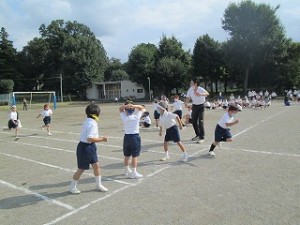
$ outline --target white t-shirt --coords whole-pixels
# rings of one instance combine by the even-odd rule
[[[17,120],[17,112],[15,112],[11,111],[9,115],[9,120]]]
[[[46,116],[51,116],[53,113],[51,109],[47,109],[49,110],[42,110],[40,114],[45,117]]]
[[[187,93],[187,97],[192,99],[193,104],[196,105],[204,104],[206,97],[204,96],[196,96],[194,91],[194,87],[190,87]],[[204,88],[200,87],[198,87],[197,92],[200,93],[206,93],[206,90]]]
[[[151,120],[149,116],[144,116],[146,117],[141,118],[141,122],[144,122],[148,124],[151,124]]]
[[[230,116],[228,112],[226,113],[225,113],[218,123],[218,125],[225,129],[229,128],[226,126],[226,123],[230,123],[233,122],[234,118],[235,117]]]
[[[173,104],[174,110],[174,111],[178,110],[182,110],[182,105],[183,107],[184,102],[180,100],[175,100]]]
[[[176,125],[176,120],[177,114],[175,114],[171,112],[164,111],[163,115],[160,115],[160,125],[164,127],[166,128],[164,129],[167,129],[175,125]]]
[[[124,112],[121,112],[120,115],[124,125],[124,128],[125,134],[138,134],[139,132],[139,124],[142,113],[143,112],[139,110],[135,110],[135,111],[132,115],[128,115]]]
[[[83,124],[81,130],[80,141],[86,143],[91,143],[86,139],[91,138],[97,138],[99,137],[98,130],[98,125],[96,121],[94,119],[90,118],[86,118],[86,119]]]

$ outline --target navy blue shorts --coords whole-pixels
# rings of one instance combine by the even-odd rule
[[[51,123],[51,116],[45,116],[43,119],[44,124],[47,125]]]
[[[166,132],[164,141],[167,142],[169,141],[180,142],[180,137],[178,127],[176,125],[172,126],[173,127],[167,129]]]
[[[158,113],[155,109],[154,114],[154,119],[159,119],[160,115],[160,113]]]
[[[126,134],[124,135],[123,146],[123,152],[125,157],[130,157],[130,156],[134,157],[138,157],[140,155],[141,147],[141,139],[139,135],[140,134]]]
[[[18,121],[16,120],[14,120],[14,122],[11,120],[9,120],[8,123],[8,128],[11,129],[13,128],[14,129],[18,127]]]
[[[77,154],[77,160],[78,168],[81,169],[87,170],[90,168],[90,164],[94,164],[94,163],[98,162],[97,149],[96,144],[94,143],[87,143],[79,142],[77,146],[77,151],[76,156]]]
[[[173,112],[173,113],[178,115],[181,120],[182,118],[182,110],[177,110]]]
[[[225,129],[220,126],[219,127],[218,123],[215,129],[215,142],[227,141],[226,140],[226,139],[231,138],[232,138],[232,136],[230,130],[231,129]]]

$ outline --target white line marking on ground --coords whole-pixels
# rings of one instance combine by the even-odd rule
[[[0,139],[1,140],[2,140],[7,143],[11,143],[23,145],[32,146],[41,148],[50,149],[54,150],[61,151],[69,153],[75,154],[75,151],[68,150],[66,149],[51,147],[43,145],[40,145],[28,143],[17,141],[19,142],[13,141],[8,141],[4,139]],[[123,159],[112,157],[100,155],[98,155],[99,158],[103,158],[113,160],[119,161],[123,161]]]
[[[57,166],[41,162],[26,158],[18,156],[5,153],[0,152],[1,155],[5,155],[5,156],[14,158],[33,163],[49,167],[57,169],[64,171],[75,173],[78,170],[74,170]],[[130,183],[118,180],[110,179],[112,178],[107,178],[103,177],[102,179],[105,180],[114,181],[114,182],[123,184],[128,185],[133,185]],[[91,177],[94,177],[94,175],[90,173],[84,173],[84,175],[87,175]]]
[[[300,155],[299,154],[283,153],[270,152],[266,151],[251,150],[245,149],[237,149],[226,147],[227,148],[223,147],[225,148],[222,147],[222,149],[226,150],[241,151],[253,153],[258,153],[262,154],[275,155],[283,156],[294,157],[300,157]]]
[[[108,194],[91,202],[84,205],[68,213],[64,214],[64,215],[53,220],[43,225],[51,225],[63,220],[66,218],[75,214],[82,210],[87,208],[94,204],[95,204],[104,200],[126,189],[133,186],[136,186],[138,183],[135,184],[130,186],[125,186],[118,189],[114,191],[110,194]]]
[[[33,195],[40,199],[44,200],[51,203],[65,208],[69,210],[74,210],[75,208],[70,205],[64,203],[50,198],[35,192],[33,192],[27,189],[22,187],[18,187],[14,185],[9,183],[2,180],[0,180],[0,184],[4,185],[13,189],[16,190],[24,192],[24,193]]]

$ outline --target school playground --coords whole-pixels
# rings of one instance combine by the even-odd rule
[[[172,143],[169,148],[171,159],[165,162],[159,160],[163,155],[163,137],[159,137],[159,131],[154,127],[139,129],[142,140],[142,152],[140,157],[138,171],[145,176],[141,180],[129,179],[123,175],[123,156],[122,152],[123,128],[118,110],[119,105],[110,103],[100,104],[101,112],[99,126],[99,134],[108,136],[108,142],[98,144],[99,159],[102,169],[103,184],[110,190],[105,193],[96,191],[92,170],[86,171],[79,182],[78,187],[83,193],[74,196],[67,191],[76,168],[76,148],[79,138],[81,125],[85,119],[85,108],[88,103],[73,104],[58,106],[52,117],[52,136],[41,130],[42,118],[35,119],[43,105],[37,106],[27,111],[22,111],[21,106],[18,106],[23,127],[20,132],[20,139],[15,141],[14,131],[1,130],[7,123],[7,109],[0,109],[0,225],[34,225],[49,224],[70,225],[81,224],[114,225],[284,225],[300,225],[300,104],[294,103],[289,107],[284,107],[282,102],[276,102],[266,109],[245,109],[237,115],[241,122],[231,129],[234,136],[234,143],[223,143],[221,148],[215,148],[216,158],[207,157],[208,148],[213,140],[215,125],[223,114],[223,110],[205,111],[205,127],[206,135],[205,142],[200,144],[190,141],[194,134],[192,126],[188,126],[180,132],[182,140],[188,151],[190,157],[188,162],[180,162],[180,154],[179,147]],[[145,104],[153,119],[153,109],[151,103]]]

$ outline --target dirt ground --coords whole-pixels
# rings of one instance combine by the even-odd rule
[[[279,102],[266,109],[245,109],[237,115],[241,122],[231,129],[234,136],[234,143],[223,143],[221,148],[216,148],[216,158],[207,157],[208,149],[214,137],[214,129],[224,110],[205,111],[205,141],[202,145],[190,141],[194,134],[192,125],[181,131],[181,138],[190,156],[188,162],[180,162],[180,152],[177,145],[170,143],[171,160],[165,162],[159,161],[163,154],[163,137],[159,137],[158,130],[154,127],[139,129],[142,140],[142,151],[139,161],[138,171],[145,176],[139,180],[128,179],[123,174],[123,155],[122,150],[123,130],[117,104],[100,104],[101,112],[99,127],[99,134],[109,136],[108,142],[98,144],[99,159],[102,168],[103,184],[110,190],[106,193],[96,192],[92,170],[86,171],[77,187],[83,192],[79,195],[68,194],[68,188],[77,165],[75,152],[79,137],[81,124],[85,119],[85,104],[72,104],[62,107],[58,104],[52,119],[52,136],[41,130],[42,118],[35,119],[42,106],[35,107],[27,111],[19,111],[23,127],[20,132],[20,139],[15,142],[14,131],[0,131],[0,225],[23,224],[29,225],[50,224],[71,225],[80,224],[127,225],[131,224],[142,225],[253,225],[300,225],[300,152],[299,148],[300,132],[300,105],[296,103],[289,107],[285,107]],[[0,113],[0,127],[7,125],[7,111],[3,110]],[[146,107],[153,116],[152,105],[146,103]]]

